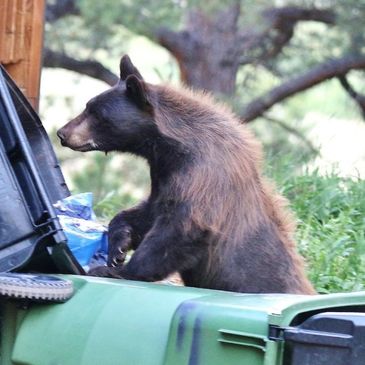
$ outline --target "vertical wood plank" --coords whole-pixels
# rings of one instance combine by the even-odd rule
[[[6,14],[7,14],[6,18],[5,27],[5,47],[7,51],[5,55],[6,57],[5,62],[13,62],[13,58],[15,38],[15,28],[16,10],[16,6],[17,4],[15,0],[9,0],[7,3]]]
[[[8,0],[2,0],[4,1],[0,1],[0,59],[2,62],[4,58],[5,60],[6,52],[6,46],[5,48],[6,40],[6,23],[7,9],[8,3],[7,5]]]
[[[40,75],[41,70],[43,39],[45,0],[0,0],[0,62],[4,64],[6,68],[36,110],[38,109],[39,99]]]
[[[45,4],[45,0],[29,0],[32,4],[32,11],[30,19],[31,36],[29,54],[27,61],[28,63],[28,75],[29,75],[27,84],[28,96],[34,108],[38,111],[39,101],[39,97],[40,81],[42,57],[43,41],[44,24]]]
[[[26,0],[17,0],[16,17],[16,24],[15,28],[16,28],[15,38],[14,59],[13,61],[16,62],[22,59],[27,56],[24,53],[24,46],[25,28],[25,24]]]

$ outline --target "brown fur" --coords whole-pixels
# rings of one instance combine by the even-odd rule
[[[158,102],[154,105],[156,122],[159,129],[163,134],[178,141],[196,152],[196,159],[189,172],[183,175],[177,173],[174,185],[176,194],[183,201],[192,201],[192,221],[202,229],[213,230],[220,238],[214,247],[214,257],[225,257],[225,250],[235,251],[231,244],[241,244],[241,237],[257,229],[260,224],[272,221],[276,224],[278,236],[284,244],[294,263],[298,284],[302,293],[314,294],[314,289],[305,276],[303,259],[298,255],[293,236],[295,229],[295,223],[291,213],[287,208],[287,199],[276,193],[273,183],[267,181],[261,174],[262,151],[260,145],[246,126],[242,125],[226,106],[219,104],[208,94],[181,88],[177,89],[167,86],[153,86]],[[236,212],[240,212],[239,218]]]
[[[305,276],[303,261],[296,251],[293,234],[295,228],[294,221],[286,207],[287,202],[261,174],[262,155],[260,146],[250,131],[225,107],[216,103],[208,94],[164,85],[151,85],[144,82],[141,75],[126,55],[121,60],[120,72],[121,80],[114,87],[90,100],[84,112],[58,131],[62,144],[78,151],[88,151],[92,150],[130,152],[146,158],[149,163],[151,172],[151,193],[148,199],[135,207],[121,212],[113,218],[109,226],[109,244],[108,267],[100,267],[93,270],[93,275],[152,281],[160,280],[178,270],[186,285],[243,292],[271,292],[313,294],[314,290]],[[136,250],[130,261],[124,265],[125,253],[131,247]]]

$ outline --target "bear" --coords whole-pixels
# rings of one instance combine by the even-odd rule
[[[135,207],[120,212],[109,223],[109,244],[107,266],[95,267],[89,275],[144,281],[159,281],[178,271],[186,286],[249,293],[281,293],[314,294],[314,289],[305,274],[303,258],[296,252],[294,238],[294,221],[287,207],[287,202],[261,174],[262,148],[246,125],[242,125],[228,107],[215,101],[209,93],[164,84],[158,85],[147,83],[127,55],[120,60],[120,79],[117,84],[89,101],[84,111],[60,129],[57,133],[62,145],[81,152],[96,150],[107,153],[112,151],[133,153],[146,159],[150,168],[151,186],[149,197]],[[126,251],[134,249],[131,259],[125,264]]]

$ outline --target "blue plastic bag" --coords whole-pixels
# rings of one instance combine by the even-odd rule
[[[95,220],[95,215],[92,209],[93,195],[90,191],[86,193],[82,193],[70,196],[57,202],[54,206],[56,211],[57,215],[62,215],[88,220]]]
[[[92,193],[83,193],[67,197],[54,205],[57,214],[63,229],[67,237],[69,246],[72,252],[81,265],[85,267],[89,265],[92,258],[96,253],[98,251],[107,251],[107,228],[95,220],[95,215],[92,209]]]

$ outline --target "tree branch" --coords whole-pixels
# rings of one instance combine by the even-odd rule
[[[350,56],[337,59],[331,59],[298,76],[293,78],[274,88],[264,95],[254,100],[247,105],[242,112],[241,116],[244,122],[249,122],[260,116],[274,105],[293,95],[334,77],[344,75],[352,69],[365,69],[365,56]]]
[[[95,78],[96,79],[103,81],[112,86],[118,83],[119,77],[106,68],[100,63],[96,61],[92,60],[77,60],[66,55],[66,54],[53,51],[47,48],[45,48],[43,52],[43,66],[51,68],[62,68]]]
[[[155,32],[155,36],[159,44],[165,48],[178,59],[185,58],[190,58],[194,57],[194,51],[197,46],[198,48],[198,42],[188,31],[184,31],[176,32],[169,29],[165,27],[160,27]]]
[[[294,28],[299,21],[316,21],[331,25],[335,24],[335,14],[333,10],[329,9],[304,8],[292,6],[277,8],[272,8],[264,10],[261,14],[267,23],[266,30],[258,34],[254,34],[250,31],[241,31],[241,38],[243,42],[243,49],[244,53],[240,60],[240,64],[246,64],[259,61],[266,61],[264,59],[276,57],[282,50],[286,44],[290,41],[294,34]],[[246,54],[250,50],[257,54],[251,55]]]
[[[270,8],[263,11],[263,16],[270,21],[272,27],[280,29],[285,28],[287,22],[310,21],[315,21],[322,22],[328,24],[334,24],[335,20],[335,13],[330,9],[304,8],[293,6],[285,6],[287,7],[274,8]]]
[[[361,111],[363,119],[365,120],[365,96],[360,94],[354,90],[352,86],[350,84],[346,76],[347,75],[342,75],[338,77],[338,79],[341,85],[347,93],[358,105]]]
[[[304,135],[294,128],[293,128],[282,121],[279,120],[268,116],[263,114],[263,118],[267,120],[272,123],[276,124],[282,128],[283,129],[292,134],[302,141],[302,142],[306,144],[310,151],[316,155],[320,155],[320,151],[313,145],[311,141],[304,136]]]

